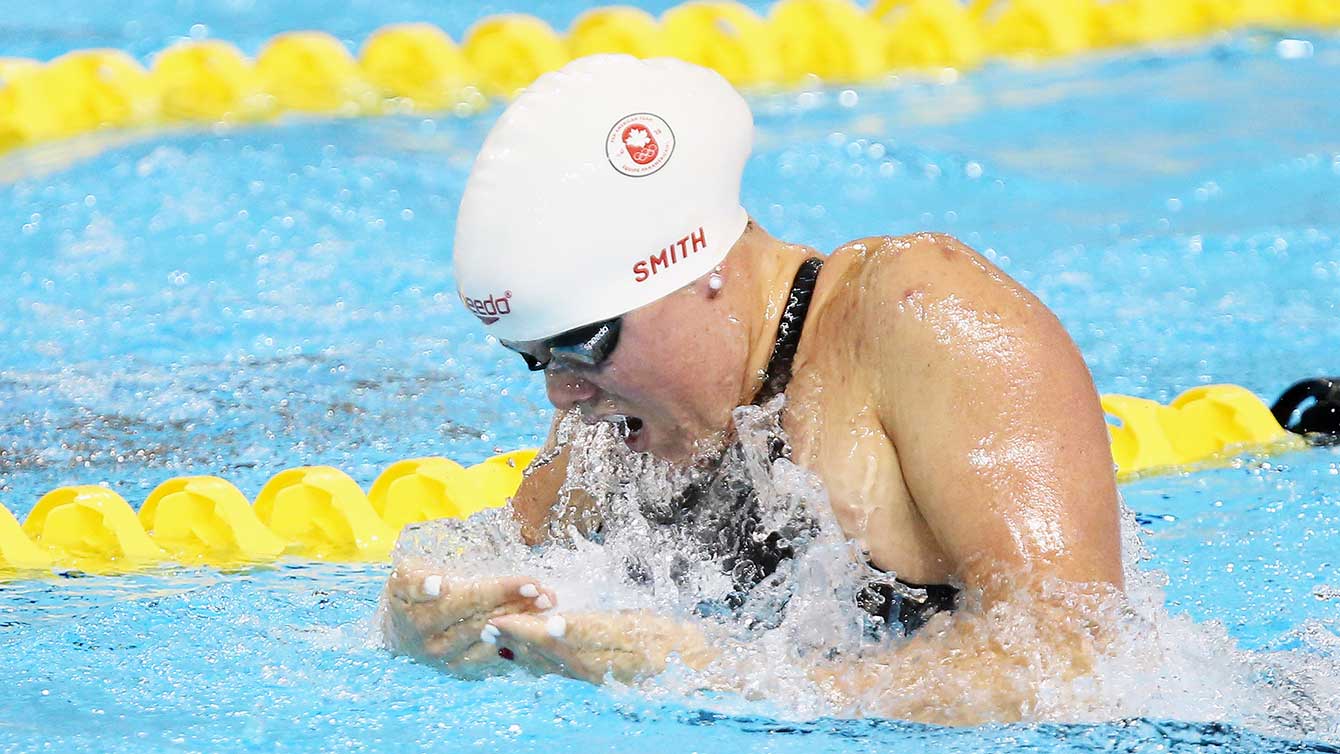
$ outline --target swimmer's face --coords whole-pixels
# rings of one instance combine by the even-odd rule
[[[723,297],[712,295],[704,280],[625,315],[618,345],[602,366],[591,368],[553,363],[545,372],[549,400],[560,410],[578,409],[587,422],[627,420],[626,444],[635,451],[648,452],[669,461],[682,464],[719,452],[743,388],[741,367],[747,356],[747,339],[744,327],[730,316]]]

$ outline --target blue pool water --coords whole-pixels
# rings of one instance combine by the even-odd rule
[[[173,133],[108,144],[90,140],[0,160],[0,211],[8,236],[0,261],[0,501],[22,519],[42,492],[67,483],[106,483],[137,506],[154,485],[172,476],[209,472],[235,481],[250,497],[279,469],[306,464],[335,464],[366,486],[391,460],[439,453],[469,464],[497,451],[536,444],[547,421],[541,384],[482,334],[455,300],[450,245],[458,194],[495,111],[478,118],[289,122],[216,134]],[[1313,33],[1310,58],[1282,59],[1275,35],[1244,34],[1193,47],[1023,68],[997,66],[956,79],[756,96],[757,148],[746,170],[744,204],[774,235],[826,249],[861,235],[937,230],[959,235],[1052,305],[1081,347],[1100,389],[1164,400],[1199,383],[1237,382],[1270,399],[1296,378],[1335,372],[1340,310],[1340,41]],[[205,571],[0,583],[0,750],[27,751],[555,751],[1180,750],[1291,751],[1340,742],[1336,717],[1276,726],[1234,709],[1217,725],[1177,708],[1107,723],[1052,722],[953,730],[884,721],[801,719],[764,703],[647,698],[552,678],[460,682],[378,649],[371,619],[387,567],[290,564],[235,575]],[[1166,572],[1169,613],[1214,622],[1244,651],[1280,653],[1296,664],[1340,669],[1340,452],[1319,449],[1132,482],[1122,492],[1145,526],[1150,568]],[[147,3],[139,28],[81,7],[36,6],[0,35],[13,52],[48,57],[71,47],[114,43],[144,55],[189,30],[180,3]],[[318,11],[298,5],[256,16],[247,3],[186,4],[186,15],[251,50],[272,32],[316,24]],[[428,17],[456,33],[493,7],[436,10],[386,3],[352,3],[328,28],[354,41],[383,22]],[[560,26],[576,13],[572,6],[546,5],[541,14]]]

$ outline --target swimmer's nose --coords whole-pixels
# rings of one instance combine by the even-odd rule
[[[547,393],[551,404],[560,411],[569,411],[581,403],[589,401],[595,396],[597,389],[593,383],[569,370],[560,368],[550,368],[545,371]]]

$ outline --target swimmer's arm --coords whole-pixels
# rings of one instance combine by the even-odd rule
[[[879,417],[896,450],[909,493],[957,575],[970,589],[981,589],[987,601],[1031,578],[1122,585],[1118,501],[1106,423],[1092,379],[1077,347],[1051,312],[1038,299],[954,238],[928,234],[914,237],[913,246],[880,260],[876,276],[883,288],[883,304],[872,307]]]
[[[1039,681],[1057,682],[1087,673],[1105,641],[1110,606],[1119,602],[1122,583],[1117,496],[1105,423],[1093,383],[1080,354],[1056,318],[1037,299],[953,238],[927,235],[883,263],[876,278],[884,285],[883,303],[872,312],[879,416],[896,449],[909,492],[973,604],[951,616],[939,615],[910,639],[879,655],[823,668],[814,673],[838,698],[869,713],[948,724],[1017,720],[1035,705]]]
[[[1041,705],[1078,709],[1091,702],[1091,687],[1073,681],[1093,674],[1096,660],[1112,643],[1111,623],[1114,592],[1110,585],[1091,584],[1036,592],[1015,601],[998,600],[988,609],[975,604],[951,614],[937,614],[915,634],[885,650],[818,664],[809,674],[836,706],[849,714],[874,715],[941,725],[978,725],[989,722],[1010,723],[1037,715]],[[1047,700],[1039,699],[1045,689]]]
[[[517,664],[536,674],[557,673],[598,685],[611,677],[625,683],[640,681],[664,671],[673,654],[684,666],[700,671],[716,659],[717,654],[698,627],[647,611],[613,611],[609,612],[557,613],[546,616],[516,614],[500,616],[488,622],[497,632],[497,644],[509,650]],[[734,689],[735,683],[724,683],[724,687]]]
[[[556,412],[552,423],[548,440],[534,462],[526,468],[524,478],[510,502],[511,512],[520,525],[523,540],[530,545],[540,544],[547,539],[554,516],[558,512],[559,492],[567,478],[569,447],[558,443],[558,428],[563,415]],[[569,513],[591,512],[595,506],[594,500],[583,491],[574,489],[569,492],[566,508]],[[579,516],[577,520],[588,520],[589,516]]]

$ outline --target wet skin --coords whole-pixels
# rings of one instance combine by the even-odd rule
[[[1106,427],[1094,385],[1077,348],[1051,312],[1039,300],[974,251],[946,235],[920,234],[901,238],[877,237],[850,242],[827,257],[797,352],[782,423],[793,445],[793,460],[824,480],[838,521],[875,564],[907,581],[963,585],[984,610],[1027,584],[1050,580],[1075,584],[1080,591],[1120,592],[1122,581],[1117,495]],[[705,279],[626,316],[620,345],[600,369],[552,368],[545,374],[550,398],[559,411],[579,410],[588,421],[619,413],[640,418],[644,426],[629,446],[684,464],[711,455],[727,441],[731,408],[750,402],[759,386],[794,272],[812,250],[779,242],[752,224],[720,268],[723,284],[716,290]],[[528,540],[542,539],[566,468],[562,448],[553,460],[530,470],[512,505]],[[506,642],[548,659],[528,664],[538,670],[576,666],[582,642],[540,634],[543,618],[532,611],[503,619]],[[621,678],[659,671],[666,653],[696,646],[698,633],[686,626],[678,638],[664,630],[602,666],[598,660],[568,674],[598,681],[590,667],[605,667]],[[880,678],[836,671],[818,673],[839,693],[852,697],[890,679],[897,660],[885,658]],[[919,636],[909,651],[969,654],[977,673],[990,665],[980,653],[983,637],[954,636],[951,628],[938,651]],[[579,617],[573,637],[621,621],[633,628],[645,619],[611,614]],[[1018,700],[1009,700],[983,719],[1008,719]],[[417,622],[401,620],[409,642],[419,647]],[[408,575],[396,574],[387,590],[404,589]],[[557,646],[569,661],[552,656]]]

